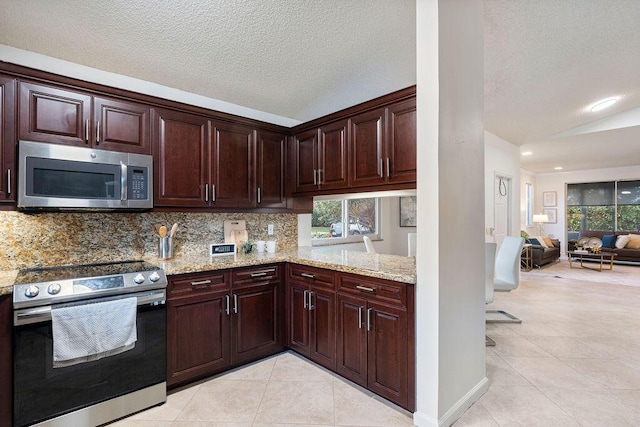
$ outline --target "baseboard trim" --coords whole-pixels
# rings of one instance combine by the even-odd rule
[[[435,419],[427,414],[418,411],[414,413],[413,421],[415,426],[422,427],[449,427],[462,416],[464,412],[484,394],[488,390],[489,386],[488,378],[485,377],[457,402],[438,420]]]

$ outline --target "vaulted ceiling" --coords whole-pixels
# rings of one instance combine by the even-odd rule
[[[227,0],[89,2],[82,0],[67,0],[63,2],[0,0],[0,44],[159,84],[273,114],[289,124],[309,120],[416,83],[415,0],[372,1],[368,0],[269,1]],[[485,128],[533,154],[522,158],[522,166],[536,172],[553,171],[554,166],[563,166],[565,170],[640,165],[640,42],[640,3],[636,0],[485,0]],[[619,95],[619,103],[598,113],[587,112],[586,107],[599,99]]]

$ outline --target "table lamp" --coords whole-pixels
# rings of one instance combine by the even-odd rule
[[[544,223],[549,222],[549,218],[548,215],[544,214],[536,214],[538,215],[533,215],[533,222],[538,225],[539,235],[542,236],[544,232]]]

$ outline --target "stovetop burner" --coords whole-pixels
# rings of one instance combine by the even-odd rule
[[[119,262],[28,269],[19,271],[14,283],[13,296],[14,309],[47,305],[140,292],[167,288],[167,279],[163,269],[152,264],[142,261],[125,261]]]
[[[109,275],[134,273],[157,270],[160,268],[148,262],[140,260],[134,260],[132,261],[126,261],[77,265],[35,268],[20,270],[15,280],[16,285],[71,279],[106,276]]]

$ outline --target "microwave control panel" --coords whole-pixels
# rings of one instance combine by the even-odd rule
[[[128,181],[129,185],[128,190],[128,199],[133,200],[145,200],[149,198],[148,192],[149,182],[149,177],[148,168],[144,167],[130,167],[128,170]]]

